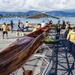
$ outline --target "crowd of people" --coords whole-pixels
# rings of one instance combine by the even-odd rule
[[[58,40],[60,37],[60,33],[63,28],[64,28],[65,32],[63,34],[63,39],[64,39],[63,43],[66,47],[68,51],[73,51],[71,52],[75,53],[75,27],[71,27],[70,24],[70,22],[68,21],[66,22],[63,20],[61,25],[60,20],[58,20],[58,23],[56,25],[56,33],[55,38]],[[44,27],[46,25],[44,21],[42,21],[42,23],[36,26],[33,31],[35,31],[41,28],[42,27]],[[54,23],[51,21],[48,23],[51,25]]]
[[[64,46],[65,45],[67,50],[74,53],[75,55],[75,26],[71,27],[70,22],[69,21],[65,22],[64,19],[62,24],[61,26],[60,19],[56,25],[56,30],[57,34],[56,35],[56,39],[59,39],[60,36],[60,32],[63,27],[65,30],[64,34],[63,35],[63,40],[64,38],[63,42]]]
[[[58,38],[59,40],[61,29],[64,28],[65,28],[65,33],[64,31],[63,37],[65,41],[64,43],[67,47],[67,48],[70,50],[68,51],[73,50],[74,53],[75,51],[75,27],[71,27],[73,28],[71,30],[70,23],[69,21],[66,22],[63,20],[61,25],[60,20],[58,20],[58,23],[56,25],[56,35],[55,35],[57,40]],[[23,36],[24,34],[23,35],[24,30],[25,28],[27,32],[29,28],[29,24],[27,20],[25,24],[23,24],[19,19],[18,23],[18,27],[16,35],[17,34],[19,36]],[[12,20],[10,22],[10,27],[12,28],[9,29],[8,25],[4,22],[2,26],[3,34],[2,36],[4,40],[4,36],[6,33],[6,37],[8,40],[8,30],[10,30],[12,34],[13,30],[13,26],[14,24]],[[36,26],[33,30],[32,32],[36,31],[42,27],[44,27],[46,24],[43,20],[42,23],[36,25]],[[52,19],[51,22],[50,20],[48,24],[52,25],[53,24]]]
[[[15,24],[14,24],[12,20],[11,20],[9,24],[6,24],[5,21],[2,25],[1,30],[3,31],[2,36],[3,40],[6,33],[6,37],[8,40],[8,32],[9,30],[12,34],[13,33],[13,29]],[[28,31],[29,25],[28,21],[26,21],[25,26],[19,19],[18,23],[18,27],[16,35],[17,34],[19,36],[23,36],[24,29],[26,29],[26,31]],[[10,25],[10,29],[9,27]],[[8,27],[8,25],[9,25],[9,26]]]

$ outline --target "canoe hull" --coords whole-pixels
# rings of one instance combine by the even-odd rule
[[[32,41],[31,42],[31,43],[26,46],[28,47],[21,49],[23,50],[16,54],[13,53],[13,56],[4,62],[2,63],[0,63],[0,75],[7,75],[18,69],[24,65],[28,60],[36,51],[37,48],[43,44],[43,41],[42,40],[48,35],[49,31],[49,29],[47,29],[44,31]],[[1,59],[1,55],[0,57]],[[21,46],[20,45],[20,47],[21,47]],[[12,52],[11,51],[11,53],[12,53]],[[8,55],[7,54],[7,56],[8,56]]]

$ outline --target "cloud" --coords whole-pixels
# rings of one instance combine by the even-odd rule
[[[66,0],[37,0],[39,1],[33,0],[0,0],[0,11],[7,11],[12,12],[16,11],[14,12],[21,11],[25,11],[23,12],[31,10],[44,11],[58,10],[75,10],[74,4],[75,6],[75,1],[73,0],[68,0],[70,1]]]

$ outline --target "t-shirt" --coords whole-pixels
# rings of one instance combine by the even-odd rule
[[[29,23],[26,23],[26,27],[30,26],[29,25]]]
[[[71,31],[70,31],[67,36],[67,40],[68,38],[71,42],[75,42],[75,32]]]
[[[21,22],[19,26],[20,26],[21,29],[22,25]]]
[[[69,25],[67,23],[65,29],[67,30],[69,27]]]
[[[44,27],[45,25],[45,23],[43,21],[41,24],[41,27]]]
[[[3,32],[4,31],[8,31],[8,26],[6,25],[2,25]]]
[[[39,30],[37,29],[39,28],[34,28],[32,32]]]

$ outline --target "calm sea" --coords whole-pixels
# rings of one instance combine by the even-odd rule
[[[29,23],[36,23],[34,24],[41,23],[44,19],[45,23],[48,23],[50,19],[51,20],[52,20],[55,25],[58,21],[58,19],[52,18],[44,18],[36,19],[32,19],[20,18],[3,18],[5,19],[0,19],[0,24],[3,24],[5,21],[8,25],[10,22],[10,20],[13,20],[13,22],[15,25],[14,24],[14,29],[17,29],[18,20],[19,20],[25,24],[27,20]],[[75,24],[75,17],[60,17],[61,24],[62,24],[62,20],[65,20],[65,22],[68,21],[70,21],[70,24]]]

